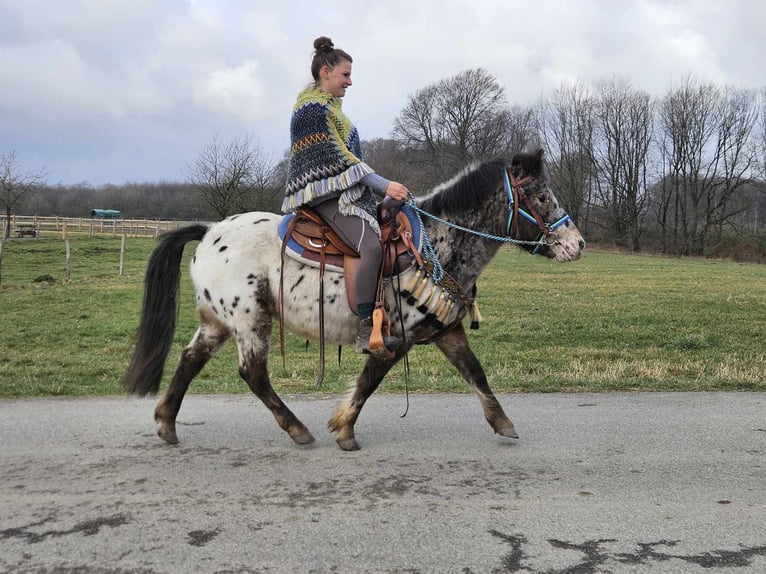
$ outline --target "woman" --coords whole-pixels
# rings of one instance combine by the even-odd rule
[[[408,197],[408,189],[402,184],[383,178],[363,161],[358,132],[342,111],[342,99],[351,84],[352,57],[344,51],[334,48],[333,42],[327,37],[319,37],[314,42],[315,53],[312,60],[311,71],[314,81],[298,95],[291,122],[291,147],[285,198],[282,207],[283,212],[288,213],[303,205],[308,205],[321,215],[330,227],[360,253],[360,263],[356,283],[359,324],[356,346],[358,352],[370,352],[369,344],[376,293],[378,270],[382,256],[379,227],[376,220],[376,206],[379,199],[386,195],[404,202]],[[399,346],[399,340],[393,337],[385,337],[385,345],[390,351]]]

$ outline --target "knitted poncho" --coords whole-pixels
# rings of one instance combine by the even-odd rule
[[[362,161],[362,152],[358,132],[342,110],[342,100],[312,84],[300,93],[295,104],[291,121],[291,146],[285,197],[281,210],[286,213],[293,212],[298,207],[324,197],[339,195],[339,211],[345,215],[356,215],[369,221],[374,228],[378,229],[375,213],[376,197],[370,189],[359,183],[363,177],[375,171]]]

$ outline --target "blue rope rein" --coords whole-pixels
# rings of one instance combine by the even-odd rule
[[[545,244],[543,236],[537,241],[526,241],[513,239],[509,237],[503,237],[478,231],[455,224],[428,212],[416,205],[414,196],[410,192],[409,199],[406,203],[413,211],[420,226],[423,239],[423,244],[422,251],[425,259],[431,262],[433,268],[431,271],[432,278],[436,284],[441,284],[446,274],[427,233],[421,217],[422,215],[455,229],[487,239],[493,240],[506,243],[511,243],[521,245],[535,245],[539,248],[540,246]]]
[[[441,218],[424,210],[417,205],[413,193],[408,193],[409,197],[406,203],[413,211],[420,226],[423,239],[423,245],[422,249],[425,259],[431,263],[433,267],[431,271],[432,279],[440,285],[446,275],[423,224],[422,215],[447,226],[482,238],[505,243],[509,243],[518,245],[535,246],[533,253],[538,253],[541,247],[546,245],[546,233],[542,233],[537,241],[520,240],[510,237],[511,224],[514,212],[514,198],[507,170],[504,172],[504,185],[509,203],[507,222],[508,236],[500,236],[479,231],[464,227]],[[548,233],[553,231],[570,220],[570,216],[566,214],[547,228]],[[519,206],[515,211],[520,215],[532,223],[538,225],[538,220]]]
[[[422,225],[422,221],[420,218],[420,214],[424,215],[429,218],[456,229],[471,234],[484,238],[501,242],[522,245],[544,245],[546,244],[543,238],[535,241],[523,240],[519,240],[506,236],[499,236],[478,231],[458,225],[443,219],[424,210],[417,206],[412,201],[408,201],[407,205],[415,211],[418,220]],[[427,241],[427,235],[424,231],[424,246]],[[534,217],[531,222],[535,222]]]

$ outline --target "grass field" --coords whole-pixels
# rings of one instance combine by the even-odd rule
[[[505,247],[479,281],[479,303],[485,321],[479,331],[470,331],[474,351],[483,364],[494,391],[501,392],[603,391],[618,390],[766,390],[766,266],[719,261],[687,260],[589,251],[579,263],[559,264]],[[118,277],[120,239],[71,237],[71,279],[65,282],[65,248],[62,240],[10,240],[3,245],[0,291],[0,397],[55,395],[96,395],[120,393],[119,379],[129,360],[141,305],[143,274],[154,239],[128,239],[124,277]],[[291,393],[317,392],[314,383],[318,369],[318,345],[288,336],[286,369],[282,368],[275,326],[271,358],[271,375],[277,391]],[[416,347],[410,355],[410,389],[420,392],[463,392],[469,388],[434,347]],[[227,345],[191,386],[190,392],[250,392],[238,376],[234,344]],[[329,348],[324,393],[343,392],[361,368],[363,358],[344,348],[340,368],[334,346]],[[165,378],[172,374],[177,358],[196,328],[191,285],[186,274],[182,286],[179,323]],[[380,391],[401,391],[405,385],[404,369],[398,365],[385,380]]]

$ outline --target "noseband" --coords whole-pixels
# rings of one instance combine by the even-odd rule
[[[536,246],[532,253],[536,254],[541,246],[543,237],[548,237],[556,229],[571,219],[568,213],[550,225],[546,223],[533,207],[524,189],[523,185],[534,180],[533,176],[526,176],[520,180],[515,177],[508,167],[504,172],[504,183],[508,201],[508,211],[506,232],[509,237],[514,238],[518,235],[518,226],[519,218],[522,217],[538,227],[541,233]]]

